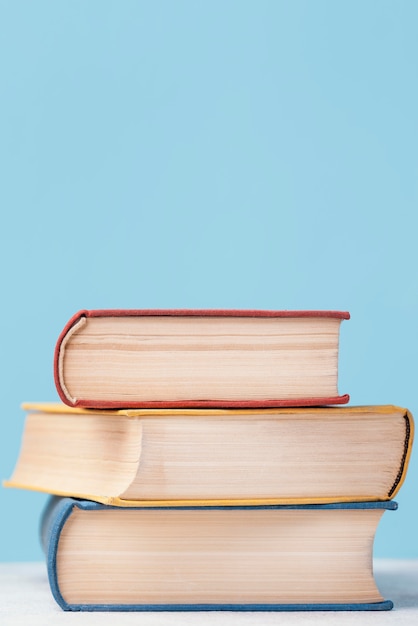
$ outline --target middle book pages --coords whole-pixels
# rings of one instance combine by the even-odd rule
[[[413,434],[412,416],[406,409],[392,406],[330,407],[287,409],[215,410],[208,409],[120,410],[101,411],[71,408],[55,404],[23,405],[28,412],[20,455],[13,475],[6,486],[37,490],[59,495],[68,495],[121,506],[136,506],[138,502],[171,506],[191,501],[244,504],[256,502],[301,504],[326,502],[387,500],[393,498],[403,482],[411,450]]]

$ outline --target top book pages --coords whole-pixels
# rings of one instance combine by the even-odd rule
[[[60,397],[66,405],[93,408],[162,408],[168,407],[201,408],[308,406],[347,403],[350,396],[337,394],[339,335],[341,321],[350,317],[348,312],[324,311],[185,310],[94,310],[79,312],[67,323],[57,342],[54,361],[55,382]]]

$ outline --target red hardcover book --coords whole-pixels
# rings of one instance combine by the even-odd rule
[[[79,312],[68,321],[58,340],[55,351],[54,370],[56,386],[61,399],[68,405],[90,408],[123,408],[206,407],[210,408],[304,406],[347,403],[349,397],[338,393],[338,359],[340,322],[349,318],[349,313],[332,311],[184,310],[95,310]]]

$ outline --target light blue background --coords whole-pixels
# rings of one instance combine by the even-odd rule
[[[0,108],[2,341],[1,346],[1,477],[10,477],[18,452],[24,416],[18,405],[25,400],[57,400],[51,372],[55,340],[68,318],[80,308],[196,308],[338,309],[351,311],[352,319],[341,327],[340,393],[350,392],[352,404],[391,403],[409,407],[418,417],[417,370],[417,336],[418,80],[418,4],[413,1],[225,1],[191,2],[21,1],[0,2]],[[46,496],[1,488],[1,560],[41,560],[37,534],[38,517]],[[376,540],[376,556],[418,557],[416,485],[418,470],[415,453],[396,513],[386,513]]]

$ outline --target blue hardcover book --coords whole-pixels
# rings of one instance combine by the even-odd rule
[[[238,611],[389,610],[393,603],[381,597],[373,576],[372,546],[377,525],[385,509],[397,509],[394,501],[383,502],[294,505],[142,507],[130,508],[112,507],[88,501],[54,497],[49,501],[42,519],[41,528],[50,584],[54,598],[64,610],[83,611]]]

